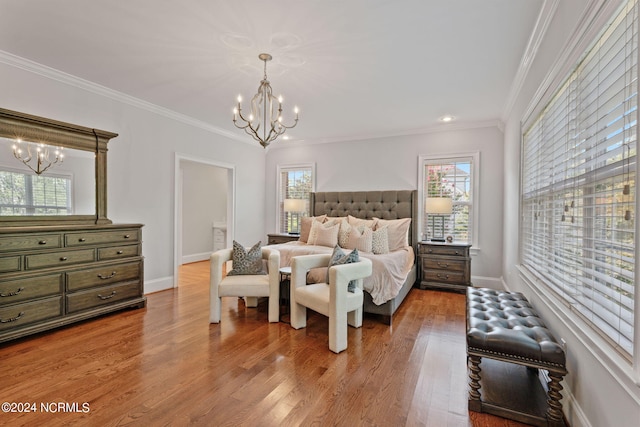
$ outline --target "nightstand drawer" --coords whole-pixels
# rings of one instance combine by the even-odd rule
[[[0,309],[0,331],[17,328],[22,326],[49,319],[62,316],[62,296],[56,296],[47,299],[6,306]]]
[[[59,273],[32,278],[4,281],[0,285],[0,305],[10,304],[30,299],[40,298],[46,296],[63,293],[63,275]]]
[[[449,246],[442,244],[444,245],[420,245],[421,254],[438,255],[447,256],[455,256],[464,257],[468,256],[468,248],[456,246]]]
[[[74,291],[119,282],[137,280],[141,277],[141,261],[136,263],[120,264],[77,271],[67,272],[67,291]]]
[[[72,313],[120,301],[137,297],[140,295],[140,285],[137,281],[136,283],[127,283],[103,287],[75,293],[67,295],[67,313]]]
[[[423,276],[423,281],[430,282],[461,283],[465,283],[465,273],[462,271],[431,270],[430,270],[423,270],[424,278]]]
[[[437,258],[425,258],[423,264],[423,268],[428,269],[433,269],[438,270],[440,269],[448,271],[465,271],[467,266],[467,261],[463,259],[459,259],[451,257],[450,258],[444,257],[439,257]]]
[[[64,251],[60,252],[32,255],[25,255],[25,268],[28,270],[49,267],[62,266],[74,264],[91,262],[95,261],[95,249],[83,249],[85,250]]]

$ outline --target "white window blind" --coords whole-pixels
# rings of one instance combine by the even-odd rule
[[[637,30],[638,22],[637,0],[631,0],[605,29],[534,123],[524,132],[521,162],[521,264],[538,278],[540,283],[552,290],[572,309],[624,355],[633,356],[634,303],[635,293],[635,193],[637,134]]]
[[[438,229],[444,221],[444,236],[452,236],[454,241],[472,243],[473,223],[473,171],[474,163],[472,157],[459,157],[442,159],[443,158],[425,159],[423,163],[424,193],[423,207],[426,203],[426,199],[433,197],[446,197],[452,199],[453,207],[451,215],[440,215],[428,214],[424,215],[423,231],[428,239],[432,238],[432,230],[439,234]]]
[[[308,215],[309,203],[309,195],[313,190],[313,165],[299,165],[301,166],[279,167],[279,185],[278,208],[279,230],[282,233],[292,233],[299,232],[301,217]],[[285,199],[300,199],[305,201],[304,206],[304,211],[296,212],[285,212]]]
[[[71,213],[71,178],[66,176],[41,176],[6,170],[0,170],[0,214],[5,215],[66,215]]]

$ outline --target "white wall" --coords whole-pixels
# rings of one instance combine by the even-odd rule
[[[258,241],[265,233],[263,222],[255,219],[263,217],[265,204],[263,179],[265,152],[259,145],[235,141],[215,133],[203,126],[196,126],[175,118],[170,114],[160,114],[145,106],[140,107],[126,97],[106,90],[101,91],[88,84],[78,86],[76,80],[56,72],[29,64],[25,67],[0,62],[0,92],[2,96],[1,107],[9,109],[118,133],[118,137],[109,142],[107,178],[108,182],[108,217],[115,223],[141,223],[145,225],[143,229],[143,253],[145,257],[145,292],[173,287],[174,246],[174,153],[178,152],[211,161],[234,165],[236,174],[235,238],[244,241]]]
[[[504,228],[503,275],[507,289],[524,292],[538,310],[556,336],[567,341],[567,368],[569,372],[563,383],[565,388],[563,404],[568,421],[573,427],[588,426],[637,426],[640,419],[640,388],[633,381],[630,365],[616,354],[614,350],[602,351],[597,348],[595,338],[569,316],[564,306],[555,305],[553,299],[546,295],[537,293],[519,274],[518,266],[519,240],[518,234],[519,216],[519,164],[521,132],[521,123],[538,90],[547,86],[544,82],[558,60],[567,57],[561,48],[568,43],[586,11],[591,11],[590,5],[598,5],[600,1],[576,0],[558,1],[558,8],[515,103],[506,120],[504,152]]]
[[[276,204],[277,166],[300,163],[316,163],[316,191],[400,190],[418,189],[418,160],[421,155],[440,155],[444,157],[459,153],[480,152],[480,192],[478,196],[480,225],[476,228],[479,235],[479,246],[474,248],[472,263],[472,278],[475,284],[492,285],[501,284],[502,260],[503,144],[503,132],[495,125],[470,129],[458,129],[444,124],[446,130],[418,135],[410,135],[368,140],[306,145],[297,145],[293,143],[274,144],[267,154],[266,171],[266,217],[265,229],[270,232],[276,231]]]
[[[182,161],[182,207],[182,259],[185,263],[208,259],[213,248],[213,222],[226,222],[227,208],[227,169],[206,164],[188,161]]]

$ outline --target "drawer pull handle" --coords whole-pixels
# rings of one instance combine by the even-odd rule
[[[60,261],[66,261],[69,259],[66,257],[60,257]]]
[[[460,255],[459,251],[455,251],[455,255]]]
[[[128,234],[124,235],[125,240],[126,239],[129,239],[131,237],[129,236],[131,235]]]
[[[84,238],[79,238],[78,241],[80,242],[84,242],[87,240]]]
[[[439,273],[438,272],[437,277],[440,279],[449,279],[449,275],[448,274],[442,275]]]
[[[102,300],[106,300],[112,298],[116,295],[116,291],[114,289],[110,295],[104,296],[103,296],[99,294],[96,296]]]
[[[24,289],[22,286],[15,291],[7,293],[9,294],[1,293],[0,292],[0,297],[8,297],[15,296],[21,293]]]
[[[97,276],[98,277],[103,280],[112,278],[116,275],[116,271],[114,271],[109,275],[105,276],[99,273]]]
[[[8,323],[13,322],[18,320],[22,317],[24,316],[25,312],[20,312],[17,316],[13,318],[3,319],[0,318],[0,323]]]
[[[433,253],[433,251],[434,250],[430,249],[429,248],[428,253]]]
[[[123,250],[118,250],[117,253],[119,255],[123,254],[124,253]]]
[[[439,267],[448,268],[449,266],[449,264],[445,263],[437,262],[437,264]]]
[[[41,240],[37,243],[40,245],[46,245],[47,243],[47,241],[45,240]]]

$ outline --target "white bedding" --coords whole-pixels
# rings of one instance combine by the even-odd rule
[[[406,247],[386,254],[359,253],[361,257],[372,260],[373,274],[363,281],[364,289],[371,294],[374,304],[380,305],[396,297],[403,285],[415,261],[415,255],[412,247]],[[295,256],[314,254],[332,254],[333,248],[329,247],[311,245],[299,241],[267,246],[276,249],[280,252],[281,260],[281,267],[291,265],[291,259]],[[326,270],[310,273],[310,281],[323,282],[326,276]],[[343,250],[348,253],[348,249]]]

